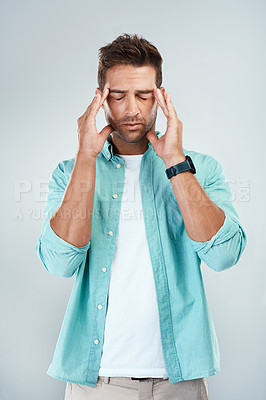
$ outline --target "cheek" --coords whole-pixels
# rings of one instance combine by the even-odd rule
[[[158,101],[154,100],[152,106],[152,113],[156,113],[157,109],[157,102]]]
[[[154,118],[157,114],[157,108],[156,104],[157,105],[155,101],[152,106],[149,109],[146,115],[148,116],[148,118],[147,116],[148,120],[153,120]]]
[[[118,119],[120,117],[121,113],[121,106],[120,106],[112,101],[106,101],[105,110],[106,114],[112,118],[113,119]]]

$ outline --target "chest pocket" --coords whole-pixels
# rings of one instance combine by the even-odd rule
[[[166,210],[166,217],[168,229],[168,232],[171,239],[177,241],[181,241],[181,239],[183,235],[185,229],[182,215],[179,206],[177,202],[172,188],[171,187],[166,196],[166,202],[165,206]]]

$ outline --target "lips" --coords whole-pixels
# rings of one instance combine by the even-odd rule
[[[142,124],[138,123],[134,124],[128,123],[130,124],[124,124],[125,127],[129,129],[135,129],[137,128]]]

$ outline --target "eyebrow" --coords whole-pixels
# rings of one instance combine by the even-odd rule
[[[114,90],[109,90],[109,93],[125,93],[129,92],[125,90],[113,89]],[[153,92],[153,90],[136,90],[135,93],[148,94]]]

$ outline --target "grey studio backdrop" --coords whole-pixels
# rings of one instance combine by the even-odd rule
[[[221,353],[221,373],[208,378],[210,400],[266,400],[265,380],[266,372],[265,320],[266,296],[264,251],[265,215],[264,201],[265,196],[265,1],[171,1],[98,2],[48,0],[44,2],[30,0],[1,2],[1,172],[1,342],[0,399],[5,400],[58,400],[64,398],[65,382],[49,377],[46,372],[51,361],[75,277],[67,279],[51,276],[36,257],[35,248],[41,230],[48,181],[58,162],[75,156],[77,146],[76,119],[83,114],[92,98],[97,84],[97,49],[110,42],[122,33],[139,33],[155,44],[163,56],[163,85],[172,96],[172,100],[184,128],[183,147],[212,155],[221,163],[232,191],[233,201],[247,234],[247,246],[237,265],[221,273],[215,272],[202,263],[202,271],[207,295],[214,319]],[[159,108],[156,130],[165,131],[166,120]],[[106,125],[102,108],[97,117],[98,130]]]

